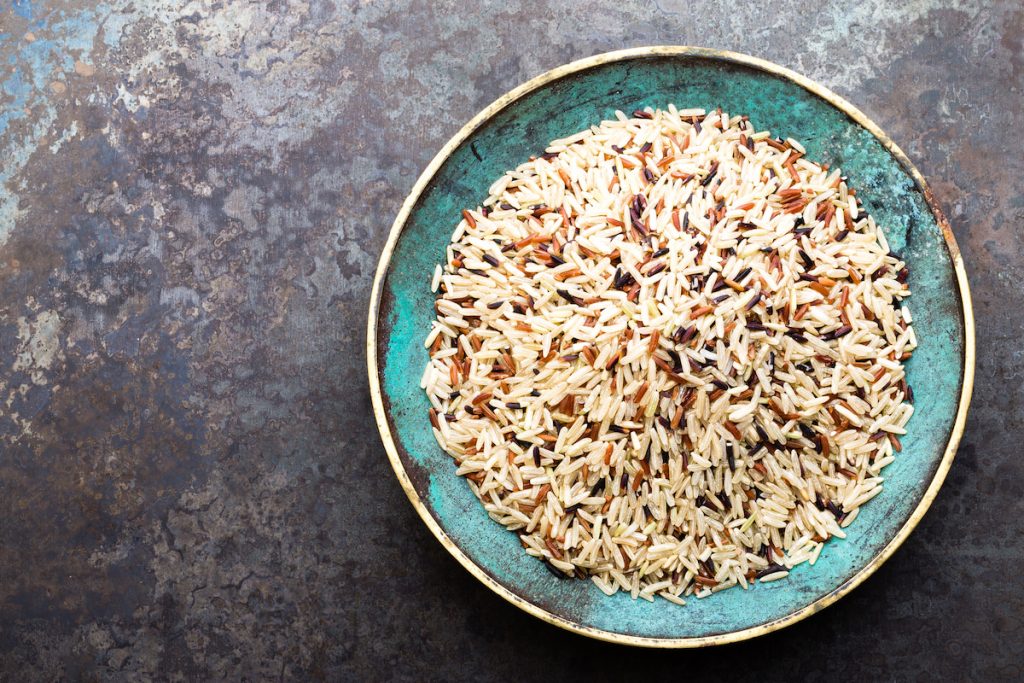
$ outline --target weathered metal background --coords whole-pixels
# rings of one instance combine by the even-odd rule
[[[107,679],[501,679],[621,673],[642,667],[653,675],[735,675],[737,666],[767,657],[772,672],[803,678],[1018,680],[1024,673],[1024,597],[1017,571],[1024,549],[1021,373],[1024,170],[1019,131],[1024,122],[1024,9],[1016,2],[819,3],[791,0],[742,6],[690,2],[478,3],[372,2],[179,3],[159,0],[43,3],[12,0],[0,16],[0,680]],[[977,387],[964,444],[936,504],[910,540],[869,582],[823,614],[764,639],[705,653],[641,653],[590,642],[547,626],[499,600],[460,568],[420,524],[391,473],[370,416],[362,346],[372,269],[391,221],[419,171],[461,124],[498,95],[547,68],[596,52],[654,43],[696,44],[751,53],[795,69],[850,98],[902,145],[931,183],[966,255],[978,325]]]

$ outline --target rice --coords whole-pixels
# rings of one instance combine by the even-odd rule
[[[796,140],[779,141],[741,116],[670,106],[665,110],[643,109],[551,143],[545,152],[496,180],[482,206],[464,212],[433,281],[437,317],[425,342],[431,357],[420,382],[429,397],[431,429],[492,519],[518,534],[525,552],[542,560],[556,576],[589,578],[608,596],[621,590],[650,601],[656,594],[676,604],[728,588],[783,579],[796,564],[816,562],[826,541],[837,536],[882,488],[881,469],[895,458],[913,410],[902,364],[917,345],[906,306],[908,270],[838,170],[812,162]]]

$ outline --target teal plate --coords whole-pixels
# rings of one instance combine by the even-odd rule
[[[863,114],[827,89],[778,66],[747,56],[696,48],[651,47],[601,55],[555,69],[506,94],[467,124],[440,152],[417,182],[396,220],[379,263],[370,307],[367,346],[370,385],[378,427],[398,479],[426,524],[463,566],[499,595],[548,622],[596,638],[643,646],[690,647],[734,641],[773,631],[823,609],[868,577],[908,536],[934,498],[952,462],[964,424],[972,386],[974,362],[973,321],[964,267],[953,237],[919,173],[900,150]],[[800,140],[813,160],[841,166],[867,208],[883,228],[892,249],[901,253],[910,266],[911,306],[919,347],[906,367],[917,405],[901,455],[885,471],[885,491],[863,508],[844,539],[829,541],[815,566],[799,565],[786,580],[724,591],[704,599],[689,599],[686,606],[634,600],[622,592],[608,598],[589,581],[560,580],[523,552],[515,535],[489,519],[450,459],[435,442],[428,421],[428,402],[418,383],[428,357],[423,343],[434,315],[430,280],[464,208],[479,205],[493,180],[544,148],[548,142],[613,117],[615,110],[631,111],[645,106],[664,107],[670,104],[747,114],[757,129]]]

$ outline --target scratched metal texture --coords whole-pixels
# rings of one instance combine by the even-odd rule
[[[1021,680],[1024,658],[1022,399],[1024,163],[1019,132],[1024,123],[1024,11],[1018,2],[780,2],[747,4],[618,1],[597,3],[461,2],[175,2],[164,0],[38,3],[12,0],[0,14],[0,680],[530,680],[576,676],[715,676],[735,680]],[[593,642],[555,629],[501,601],[456,564],[419,521],[391,472],[371,419],[362,338],[373,267],[395,213],[417,175],[448,137],[491,100],[533,75],[573,59],[621,47],[670,43],[702,45],[754,54],[800,71],[855,102],[903,147],[929,180],[965,254],[977,319],[977,384],[967,431],[947,483],[921,526],[875,577],[819,616],[755,641],[699,652],[645,652]]]

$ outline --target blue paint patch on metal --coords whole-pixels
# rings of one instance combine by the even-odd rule
[[[32,4],[30,0],[13,0],[12,5],[13,10],[17,16],[31,20],[32,18]]]
[[[63,80],[63,74],[73,72],[76,59],[88,60],[96,38],[111,13],[109,6],[103,5],[94,9],[80,11],[71,16],[58,12],[36,19],[30,26],[40,34],[30,41],[26,41],[8,57],[7,62],[12,68],[11,75],[0,84],[4,104],[0,112],[0,157],[6,161],[0,169],[0,244],[3,244],[13,227],[17,211],[17,200],[7,183],[24,167],[57,118],[59,101],[50,94],[50,83]],[[32,19],[33,11],[30,2],[16,0],[12,6],[15,13],[24,19]],[[13,123],[30,117],[32,121],[21,135],[16,137],[10,133]],[[120,39],[119,30],[111,39]]]
[[[3,134],[8,127],[11,120],[15,117],[20,118],[24,116],[23,108],[27,95],[32,89],[24,82],[19,72],[15,71],[0,85],[0,89],[9,99],[3,111],[0,111],[0,134]]]
[[[102,9],[99,14],[103,17],[100,25],[102,32],[103,41],[107,48],[115,48],[120,44],[123,33],[125,27],[132,23],[134,16],[129,8],[123,11],[114,11],[107,9]]]

